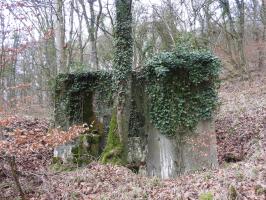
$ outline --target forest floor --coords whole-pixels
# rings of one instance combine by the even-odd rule
[[[23,191],[26,195],[26,199],[100,199],[149,199],[153,200],[158,199],[162,200],[173,199],[199,199],[203,200],[220,199],[244,199],[261,200],[266,199],[266,79],[262,76],[257,75],[250,81],[229,81],[222,83],[219,94],[221,103],[220,109],[217,111],[216,124],[217,141],[218,145],[219,168],[210,170],[200,171],[183,175],[175,179],[163,180],[156,178],[145,177],[134,173],[127,168],[109,165],[104,165],[94,162],[85,167],[72,171],[53,171],[50,166],[52,155],[53,147],[79,134],[84,129],[77,125],[64,134],[59,129],[50,129],[48,121],[42,120],[25,118],[13,116],[0,117],[0,199],[21,199],[10,165],[12,159],[5,155],[15,155],[17,168],[16,173]]]

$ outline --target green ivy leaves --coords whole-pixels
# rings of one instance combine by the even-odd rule
[[[164,52],[157,55],[148,61],[141,76],[146,82],[146,89],[150,102],[150,106],[149,110],[152,123],[165,135],[174,135],[178,129],[186,129],[193,130],[200,120],[212,118],[213,109],[214,110],[217,104],[217,88],[219,85],[219,80],[218,78],[221,64],[217,58],[208,51],[204,50],[198,50],[180,47],[172,52]]]
[[[113,101],[112,79],[112,75],[110,72],[100,71],[95,72],[80,73],[70,74],[62,74],[58,75],[56,79],[55,90],[55,118],[62,126],[67,127],[72,124],[82,122],[83,115],[86,115],[83,112],[85,108],[82,106],[87,106],[87,104],[90,104],[87,97],[91,95],[92,92],[97,91],[97,102],[108,105],[112,105]]]

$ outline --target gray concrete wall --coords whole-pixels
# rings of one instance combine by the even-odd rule
[[[147,150],[148,148],[147,155],[147,174],[150,176],[157,176],[164,179],[168,178],[172,178],[177,176],[177,169],[178,167],[176,161],[178,155],[177,150],[178,152],[177,144],[175,138],[175,137],[170,138],[164,135],[160,134],[160,132],[152,126],[147,127],[148,135],[148,139]]]
[[[164,179],[173,178],[183,173],[201,169],[204,168],[210,168],[218,166],[216,147],[216,139],[213,121],[201,121],[197,126],[195,132],[180,133],[177,131],[176,135],[172,137],[168,137],[160,133],[151,123],[149,117],[149,103],[145,94],[143,85],[133,78],[132,97],[132,107],[130,113],[130,127],[128,139],[128,163],[144,163],[145,167],[142,166],[148,176],[157,176]],[[86,101],[90,102],[90,105],[85,105],[92,107],[93,114],[103,126],[103,136],[101,142],[101,149],[103,149],[105,144],[105,138],[107,137],[109,121],[110,121],[112,112],[112,105],[102,103],[97,96],[102,95],[96,91],[93,91],[89,96],[93,99],[92,101],[87,98],[82,98]],[[63,125],[68,126],[72,124],[66,120],[73,118],[73,116],[67,116]],[[86,108],[80,107],[82,110],[80,113],[86,114]],[[82,122],[87,122],[87,118],[81,117]],[[63,107],[57,110],[62,110],[67,109]],[[59,101],[57,105],[61,105]],[[61,102],[60,98],[57,99]],[[57,122],[61,125],[60,121]]]
[[[151,176],[157,176],[163,179],[173,178],[183,173],[202,169],[206,168],[210,168],[217,167],[218,165],[216,146],[216,140],[214,128],[214,123],[211,121],[202,121],[197,125],[195,132],[182,133],[182,135],[178,135],[178,133],[174,136],[170,137],[163,135],[150,123],[147,127],[148,137],[148,141],[147,162],[147,174]]]
[[[182,173],[190,171],[193,171],[206,168],[214,168],[218,166],[217,152],[216,133],[215,135],[214,121],[208,120],[206,121],[202,121],[198,124],[194,133],[187,133],[182,139],[182,158],[184,167],[182,171]]]

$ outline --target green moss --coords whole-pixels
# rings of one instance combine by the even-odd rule
[[[90,133],[94,134],[92,135],[97,135],[95,134],[102,136],[103,136],[104,132],[104,127],[103,123],[99,122],[99,120],[97,120],[97,118],[95,114],[93,112],[93,114],[89,119],[90,123],[91,121],[90,126]],[[94,139],[96,139],[95,137]]]
[[[62,164],[63,162],[61,158],[57,157],[53,157],[52,160],[52,164]]]
[[[87,164],[91,162],[92,160],[96,159],[99,155],[99,149],[100,139],[100,135],[90,134],[85,134],[80,136],[79,135],[79,140],[77,146],[72,149],[73,157],[73,163],[77,164],[78,166],[82,166]]]
[[[237,194],[236,188],[232,185],[230,185],[228,195],[228,200],[236,200],[238,195]]]
[[[121,164],[125,164],[125,162],[123,158],[123,145],[121,144],[119,136],[117,132],[117,123],[116,114],[115,111],[112,115],[112,117],[110,123],[109,130],[106,147],[105,148],[103,152],[101,157],[101,161],[104,163]]]
[[[99,155],[100,145],[101,137],[100,135],[90,134],[89,136],[88,134],[87,140],[89,144],[89,153],[92,157],[97,158]]]
[[[73,165],[69,164],[63,164],[63,162],[61,158],[57,157],[53,157],[52,160],[52,162],[50,166],[50,169],[57,172],[67,171],[71,171],[75,169],[75,167]]]
[[[101,139],[100,135],[93,134],[89,134],[88,136],[87,134],[87,140],[89,143],[90,144],[99,144],[100,142],[100,137]]]
[[[72,149],[73,159],[73,163],[77,164],[79,166],[83,166],[84,164],[88,164],[90,161],[88,157],[88,152],[85,146],[86,144],[86,137],[85,135],[81,135],[79,138],[79,142],[77,146]]]
[[[260,185],[256,185],[255,188],[255,194],[257,195],[261,195],[266,194],[266,188],[265,188]]]
[[[67,159],[70,159],[65,162],[59,157],[53,157],[52,160],[51,168],[56,171],[68,171],[84,165],[88,164],[92,161],[98,159],[100,155],[100,146],[101,136],[96,134],[88,133],[89,134],[84,134],[79,136],[77,139],[75,147],[73,147],[71,151],[72,155],[73,156]]]
[[[200,200],[213,200],[214,198],[212,193],[210,192],[206,192],[208,193],[204,193],[200,194],[199,199]]]

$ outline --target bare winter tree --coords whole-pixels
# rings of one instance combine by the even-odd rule
[[[262,45],[260,46],[259,55],[259,68],[261,69],[265,68],[266,52],[266,46],[265,48],[266,44],[266,2],[265,0],[261,0],[261,12],[260,17],[261,15],[261,21],[263,25],[262,37],[261,41]]]
[[[34,101],[43,104],[52,100],[52,94],[51,89],[54,83],[54,79],[58,73],[63,73],[114,68],[113,61],[115,49],[113,44],[115,29],[115,0],[43,0],[39,1],[31,0],[7,0],[0,3],[0,97],[6,101],[18,96],[25,102],[33,96]],[[246,74],[255,70],[263,69],[265,65],[266,27],[266,15],[265,0],[180,0],[163,0],[158,4],[152,4],[148,1],[133,1],[134,5],[132,22],[133,54],[133,70],[141,68],[150,56],[157,52],[174,49],[184,35],[188,41],[192,38],[196,45],[207,47],[214,51],[223,61],[226,74],[232,76]]]
[[[89,57],[91,68],[97,70],[99,67],[97,51],[97,45],[98,29],[102,13],[102,5],[101,0],[98,0],[99,9],[96,15],[94,5],[97,0],[87,0],[87,1],[89,5],[90,17],[86,8],[86,2],[83,0],[79,0],[79,2],[82,8],[84,19],[86,23],[89,39],[90,46]]]
[[[56,56],[56,61],[59,72],[60,73],[66,73],[67,71],[66,65],[65,44],[65,28],[64,9],[64,1],[62,0],[56,0],[56,18],[55,37]]]

